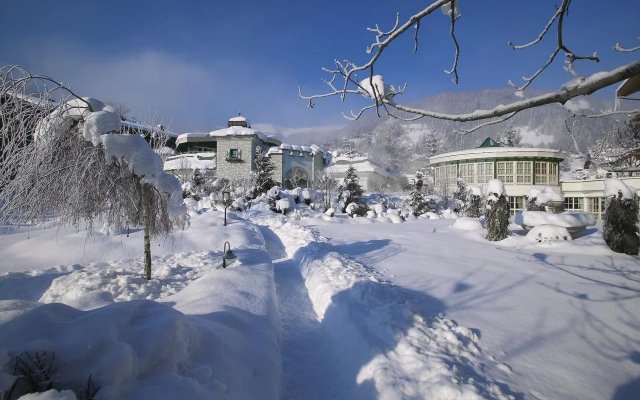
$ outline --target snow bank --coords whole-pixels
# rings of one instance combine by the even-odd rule
[[[556,225],[544,224],[536,226],[527,233],[526,238],[529,242],[546,243],[566,241],[571,241],[572,238],[567,228]]]
[[[634,189],[628,187],[623,181],[618,178],[607,178],[604,182],[604,197],[617,197],[620,192],[623,199],[633,199],[636,193]]]
[[[338,375],[349,378],[354,375],[357,386],[352,393],[343,389],[338,398],[369,398],[392,399],[410,398],[431,399],[511,399],[510,395],[504,393],[497,383],[484,377],[479,339],[471,330],[443,317],[428,319],[413,312],[413,307],[395,286],[385,281],[372,269],[332,250],[314,230],[287,223],[273,229],[288,251],[300,265],[302,275],[314,311],[332,345],[330,357],[333,368],[341,369]],[[365,395],[357,390],[363,388],[371,388]]]
[[[43,292],[41,300],[53,303],[45,304],[21,300],[0,300],[0,367],[7,365],[9,358],[25,351],[41,351],[56,352],[61,380],[57,390],[76,389],[85,385],[90,374],[100,389],[98,399],[210,399],[214,398],[279,400],[281,383],[280,332],[272,263],[265,251],[265,242],[257,227],[231,214],[229,226],[220,227],[221,212],[209,211],[195,216],[191,229],[186,231],[183,246],[188,248],[200,239],[213,249],[229,239],[238,258],[226,269],[220,269],[222,250],[172,254],[163,259],[154,258],[153,280],[147,282],[141,278],[142,260],[126,260],[50,271],[50,275],[59,275],[53,281],[45,275],[0,276],[2,298],[27,290],[34,293]],[[4,392],[12,381],[10,374],[0,372],[0,392]],[[135,300],[141,298],[158,299],[163,301]],[[18,285],[8,293],[4,288]],[[199,229],[206,225],[206,235]]]
[[[516,212],[515,218],[514,220],[516,224],[528,226],[549,225],[555,225],[567,228],[577,228],[595,225],[596,221],[595,217],[590,213],[582,211],[566,211],[559,213],[550,213],[542,211],[523,211],[521,212]]]
[[[456,219],[453,225],[453,228],[461,230],[479,230],[483,229],[482,225],[479,220],[475,218],[465,217],[461,217]]]

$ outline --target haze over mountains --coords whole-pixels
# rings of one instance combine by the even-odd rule
[[[487,136],[498,137],[512,127],[522,136],[522,146],[541,147],[549,147],[572,152],[576,151],[573,141],[567,133],[565,121],[571,123],[577,120],[573,127],[580,151],[585,152],[600,138],[611,130],[616,119],[624,119],[624,115],[616,115],[599,118],[574,117],[569,110],[587,114],[595,114],[608,111],[613,108],[613,99],[607,100],[592,96],[584,96],[568,102],[565,106],[555,104],[524,111],[509,120],[502,123],[482,128],[468,135],[455,134],[456,129],[475,126],[479,123],[456,123],[428,118],[424,118],[414,122],[400,122],[405,134],[398,137],[398,141],[415,141],[422,133],[435,132],[443,138],[443,150],[447,151],[474,147],[481,143]],[[376,127],[389,119],[389,117],[378,118],[372,113],[357,121],[345,121],[345,126],[288,129],[272,125],[256,124],[257,128],[267,133],[272,133],[290,143],[297,144],[306,144],[310,143],[338,145],[346,139],[371,135]],[[410,105],[447,113],[462,113],[480,109],[490,109],[499,104],[505,104],[520,100],[511,89],[497,89],[471,92],[449,92],[426,98]],[[543,93],[543,91],[529,91],[525,95],[532,96]]]

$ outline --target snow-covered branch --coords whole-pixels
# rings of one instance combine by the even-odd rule
[[[330,90],[324,93],[308,95],[299,87],[299,96],[308,102],[309,107],[314,107],[316,100],[331,97],[339,97],[341,101],[354,94],[360,94],[371,100],[369,104],[346,115],[348,119],[359,119],[366,111],[373,110],[380,115],[381,111],[395,118],[409,121],[425,117],[462,122],[501,118],[481,125],[477,128],[505,120],[523,110],[553,103],[563,103],[575,97],[589,94],[640,74],[640,61],[635,61],[612,70],[596,73],[586,78],[578,75],[574,69],[575,62],[579,60],[601,61],[596,53],[589,55],[580,55],[571,50],[564,36],[564,23],[569,11],[571,0],[562,0],[537,36],[532,40],[523,44],[508,43],[515,50],[521,50],[534,46],[539,43],[553,31],[556,35],[554,48],[541,66],[529,76],[523,77],[524,83],[518,87],[509,80],[509,84],[517,89],[517,93],[521,94],[528,87],[550,67],[560,54],[565,55],[565,70],[575,78],[555,91],[484,110],[478,110],[466,113],[450,114],[405,105],[398,102],[398,95],[404,92],[406,84],[399,89],[385,82],[383,76],[376,67],[386,48],[413,27],[414,52],[418,49],[419,31],[438,8],[451,19],[449,33],[454,45],[454,57],[451,69],[445,69],[446,73],[453,75],[453,82],[458,83],[458,71],[459,55],[462,47],[455,34],[455,27],[460,15],[457,0],[431,0],[427,6],[402,22],[398,13],[391,29],[384,30],[378,24],[368,30],[375,34],[375,40],[367,49],[368,59],[361,64],[347,60],[341,61],[335,60],[335,68],[322,68],[331,78],[325,81]],[[620,51],[633,51],[637,49],[625,49],[619,45],[615,46]],[[366,73],[366,78],[358,77],[357,73]],[[478,128],[462,131],[468,133]]]
[[[640,50],[640,46],[638,46],[631,48],[627,48],[623,47],[620,43],[616,43],[613,48],[614,48],[615,51],[622,52],[634,52]]]

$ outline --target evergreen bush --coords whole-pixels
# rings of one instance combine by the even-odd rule
[[[631,198],[625,198],[619,190],[617,195],[609,199],[604,218],[603,225],[603,237],[608,247],[615,252],[631,255],[638,255],[640,250],[640,239],[638,235],[639,230],[638,225],[638,196],[636,195]]]

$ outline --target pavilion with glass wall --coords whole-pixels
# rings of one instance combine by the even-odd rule
[[[488,137],[478,148],[440,154],[430,158],[430,164],[433,168],[434,188],[440,195],[449,196],[455,191],[458,178],[463,179],[467,186],[475,186],[480,188],[484,194],[487,183],[493,179],[500,179],[504,184],[506,193],[509,198],[511,213],[524,208],[523,196],[527,195],[532,188],[541,189],[547,185],[555,191],[560,192],[559,165],[563,158],[559,150],[538,148],[504,147]]]

